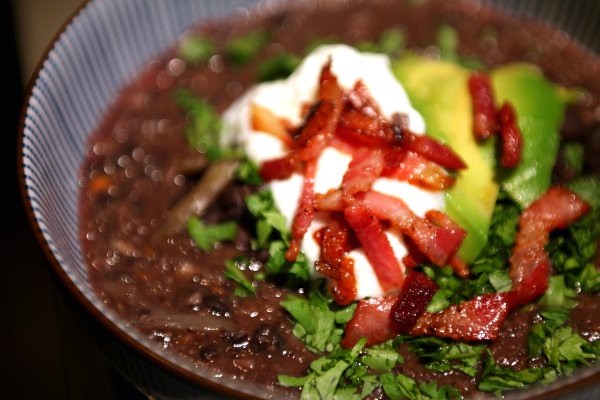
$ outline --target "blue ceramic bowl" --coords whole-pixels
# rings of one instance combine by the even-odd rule
[[[32,83],[25,105],[20,144],[20,174],[25,202],[40,243],[59,277],[78,302],[83,304],[85,313],[98,323],[97,335],[99,344],[118,370],[145,393],[156,398],[173,399],[204,399],[232,397],[243,398],[273,398],[269,390],[203,371],[183,360],[163,351],[134,330],[97,298],[88,280],[87,268],[78,237],[78,170],[83,160],[86,141],[120,88],[154,56],[168,49],[186,29],[201,20],[219,18],[255,6],[254,1],[242,0],[95,0],[86,3],[70,21],[53,43]],[[517,13],[530,14],[554,24],[596,52],[600,52],[600,32],[596,22],[600,20],[600,3],[586,0],[570,2],[555,0],[514,0],[510,1],[490,1]],[[600,398],[598,369],[587,369],[549,389],[553,395],[569,398]],[[544,392],[525,392],[517,397],[551,397],[546,388]],[[260,7],[276,7],[285,1],[260,2]]]

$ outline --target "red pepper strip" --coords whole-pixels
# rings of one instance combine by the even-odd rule
[[[386,156],[386,166],[382,172],[382,175],[400,180],[408,181],[410,183],[425,189],[438,191],[445,190],[454,185],[456,178],[448,174],[445,169],[435,163],[428,160],[423,156],[411,151],[406,151],[396,148],[388,150]]]
[[[340,343],[344,348],[351,348],[363,337],[367,339],[366,345],[369,346],[383,342],[396,336],[395,332],[391,326],[390,314],[392,307],[396,301],[396,296],[383,297],[368,299],[359,301],[357,307],[351,320],[347,323],[343,337]]]
[[[501,141],[501,154],[500,161],[501,165],[507,168],[514,168],[520,163],[521,157],[523,140],[522,135],[516,120],[516,114],[513,107],[509,102],[505,102],[502,106],[498,114],[499,115],[500,127],[499,133]]]
[[[387,293],[391,291],[400,289],[404,281],[404,274],[402,269],[385,234],[380,221],[369,212],[368,208],[359,203],[355,203],[344,209],[344,215],[348,223],[354,231],[365,252],[366,256],[372,267],[384,292]]]
[[[438,289],[438,285],[424,273],[416,271],[410,271],[407,275],[403,288],[391,310],[391,321],[392,327],[397,333],[406,334],[410,331],[421,314],[426,310],[427,306]]]
[[[355,153],[354,157],[350,164],[348,169],[343,177],[342,188],[345,196],[351,196],[359,192],[364,192],[370,190],[373,183],[381,174],[384,167],[384,160],[383,153],[380,149],[363,147]]]
[[[300,251],[300,246],[303,238],[313,220],[315,211],[314,208],[314,179],[316,171],[316,161],[312,162],[307,162],[305,166],[305,172],[303,186],[298,206],[292,224],[290,245],[286,253],[286,260],[291,262],[295,261]]]
[[[511,267],[510,272],[513,288],[511,294],[512,307],[528,303],[540,296],[546,291],[551,268],[550,260],[545,248],[552,230],[564,228],[587,213],[591,206],[568,189],[556,186],[551,188],[539,198],[528,206],[520,217],[519,230],[516,236],[516,242],[510,260]]]
[[[315,266],[316,270],[330,279],[329,281],[332,285],[330,291],[335,301],[339,304],[346,305],[352,302],[356,297],[356,283],[354,272],[353,260],[346,255],[352,246],[351,241],[351,232],[350,228],[340,214],[332,214],[327,226],[320,231],[319,230],[321,253],[320,257]]]
[[[388,220],[394,225],[405,235],[411,238],[423,254],[434,264],[440,266],[445,266],[450,258],[454,255],[460,246],[464,237],[464,231],[460,232],[444,227],[439,227],[427,220],[416,216],[406,205],[401,199],[383,194],[373,191],[368,192],[357,195],[357,200],[371,210],[374,216],[382,220]]]
[[[431,137],[423,135],[417,135],[407,130],[397,130],[401,133],[396,137],[396,142],[403,146],[407,149],[421,155],[427,159],[441,166],[451,170],[457,170],[466,168],[466,164],[464,162],[452,149]]]
[[[480,142],[497,133],[498,127],[494,96],[489,77],[485,74],[480,72],[476,72],[470,75],[468,82],[469,89],[471,96],[473,112],[473,129],[475,138]]]
[[[413,336],[428,335],[450,338],[456,340],[465,340],[472,341],[496,339],[502,324],[509,310],[508,293],[491,293],[478,296],[470,300],[455,304],[438,313],[423,313],[409,332]]]

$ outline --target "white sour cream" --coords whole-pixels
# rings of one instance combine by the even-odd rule
[[[425,130],[424,119],[411,105],[405,90],[392,73],[389,60],[385,55],[362,53],[347,45],[326,45],[318,48],[304,59],[302,63],[287,79],[256,85],[230,107],[223,115],[224,126],[222,136],[223,145],[235,145],[243,148],[249,158],[259,163],[284,156],[286,152],[284,144],[273,135],[252,129],[250,114],[251,105],[256,104],[268,109],[277,116],[297,125],[301,122],[301,111],[304,104],[313,102],[318,88],[319,77],[324,65],[331,59],[331,69],[344,89],[350,90],[360,79],[377,103],[383,115],[388,119],[395,113],[407,114],[411,131],[422,134]],[[419,216],[423,216],[429,209],[444,209],[443,193],[428,191],[408,183],[386,178],[378,178],[373,185],[373,190],[400,198]],[[351,156],[329,146],[322,153],[318,160],[314,189],[315,193],[325,193],[329,190],[340,187],[344,175],[351,160]],[[291,227],[303,184],[303,176],[294,173],[288,180],[272,180],[269,184],[276,205]],[[380,296],[384,294],[363,249],[359,248],[348,253],[354,262],[354,272],[357,284],[357,299]],[[314,233],[324,226],[327,217],[325,213],[317,214],[303,240],[301,249],[307,258],[312,271],[315,276],[314,264],[320,255],[320,247],[314,239]],[[400,233],[392,229],[385,233],[399,262],[407,252]]]

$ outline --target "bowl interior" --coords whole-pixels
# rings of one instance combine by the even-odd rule
[[[94,0],[85,5],[57,39],[47,55],[31,90],[24,117],[21,152],[23,182],[27,202],[51,260],[76,295],[120,330],[148,349],[157,349],[146,338],[128,329],[127,324],[98,300],[87,278],[87,266],[79,243],[78,210],[79,186],[76,177],[85,154],[88,136],[98,124],[118,90],[154,56],[168,49],[187,28],[201,20],[218,18],[252,5],[256,1],[240,0],[180,0],[167,2],[163,0]],[[492,1],[487,2],[496,3],[520,13],[537,15],[572,33],[574,37],[595,51],[600,50],[600,32],[597,28],[600,2],[548,0],[532,1]],[[198,375],[197,370],[168,354],[160,353],[167,362]]]

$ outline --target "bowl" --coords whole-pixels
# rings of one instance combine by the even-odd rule
[[[234,15],[240,16],[257,10],[264,12],[286,5],[284,1],[210,0],[181,0],[170,2],[159,0],[92,0],[82,6],[52,43],[31,83],[24,106],[19,149],[19,170],[24,202],[39,242],[57,275],[76,301],[83,306],[81,318],[89,321],[90,330],[113,365],[148,397],[165,399],[260,398],[273,398],[274,394],[263,387],[200,370],[191,363],[159,348],[145,336],[132,329],[129,324],[99,300],[88,279],[87,264],[80,244],[78,220],[80,187],[77,173],[83,160],[88,137],[94,130],[117,93],[151,59],[169,48],[194,24]],[[493,3],[518,17],[533,18],[548,22],[568,33],[568,37],[581,43],[594,52],[600,52],[600,32],[596,29],[600,11],[600,2],[576,1],[485,1],[480,3]],[[599,371],[595,368],[584,369],[550,386],[517,394],[514,398],[600,398]]]

